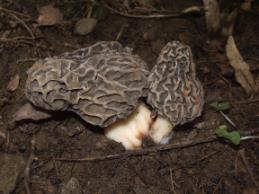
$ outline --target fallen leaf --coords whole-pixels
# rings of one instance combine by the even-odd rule
[[[220,26],[220,8],[218,3],[217,0],[203,0],[204,7],[205,9],[205,13],[206,23],[207,29],[209,33],[214,33],[218,31]]]
[[[12,92],[16,90],[18,88],[20,80],[20,77],[17,73],[15,76],[11,78],[11,79],[7,85],[7,90]]]
[[[16,122],[24,120],[32,120],[36,121],[46,119],[51,117],[51,115],[45,112],[39,111],[41,110],[37,110],[29,103],[27,103],[21,107],[20,108],[20,109],[16,111],[13,115],[13,122]]]
[[[63,15],[58,8],[56,8],[51,4],[44,6],[39,9],[39,13],[40,13],[38,17],[37,21],[40,26],[50,26],[54,25],[59,24],[61,23],[63,19]]]
[[[255,81],[251,72],[250,73],[250,69],[249,64],[248,64],[244,61],[237,48],[233,37],[231,36],[229,36],[226,46],[226,54],[232,67],[233,67],[235,71],[235,75],[236,79],[242,86],[248,94],[256,93],[258,89],[256,85]]]

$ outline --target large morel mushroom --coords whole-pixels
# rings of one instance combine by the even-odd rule
[[[135,149],[141,147],[143,138],[150,137],[156,143],[166,143],[170,140],[173,129],[176,125],[186,123],[201,115],[204,99],[202,86],[196,77],[195,66],[190,48],[178,41],[169,42],[162,50],[157,62],[151,71],[147,68],[146,63],[138,56],[133,53],[131,48],[123,47],[120,43],[112,41],[111,42],[101,41],[89,47],[70,52],[65,53],[61,55],[37,61],[28,71],[28,78],[26,84],[26,96],[36,109],[50,111],[73,111],[88,123],[104,128],[105,134],[107,137],[123,144],[126,149]]]

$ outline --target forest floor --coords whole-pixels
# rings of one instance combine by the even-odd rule
[[[234,71],[230,65],[225,53],[226,40],[218,36],[210,37],[207,32],[204,14],[193,14],[177,17],[155,19],[135,18],[122,16],[104,8],[93,31],[87,35],[81,36],[74,33],[74,23],[86,15],[87,1],[56,1],[55,6],[59,8],[64,15],[63,23],[51,26],[35,26],[39,8],[50,3],[47,1],[38,1],[26,0],[10,1],[0,0],[0,5],[6,10],[0,9],[0,133],[0,193],[8,193],[21,194],[30,192],[34,194],[53,193],[67,193],[71,186],[67,182],[73,183],[77,191],[73,190],[73,194],[82,193],[110,194],[119,193],[132,193],[139,194],[152,193],[156,194],[179,193],[197,193],[252,194],[258,192],[259,178],[259,142],[255,140],[242,141],[239,145],[233,145],[229,142],[215,137],[215,129],[223,123],[233,129],[220,113],[209,106],[212,101],[229,101],[232,107],[225,113],[234,122],[241,134],[259,133],[259,105],[258,96],[251,97],[247,96],[244,90],[235,79]],[[130,47],[148,64],[150,68],[154,65],[162,47],[168,42],[174,40],[180,40],[192,48],[198,76],[202,83],[205,90],[205,106],[202,116],[194,121],[183,126],[177,127],[175,136],[167,150],[155,145],[146,145],[140,153],[127,153],[121,145],[106,139],[102,132],[91,131],[83,120],[73,114],[62,114],[54,118],[40,123],[30,122],[23,122],[10,131],[7,126],[13,115],[26,101],[24,93],[24,88],[27,76],[26,71],[31,67],[35,60],[48,56],[52,56],[76,49],[88,46],[102,40],[110,41],[118,39],[121,44]],[[245,61],[250,65],[251,71],[257,81],[259,77],[259,2],[254,2],[252,11],[240,13],[236,21],[233,34],[238,48]],[[163,6],[173,13],[193,5],[201,5],[200,1],[173,2],[165,1]],[[16,74],[20,76],[19,86],[12,91],[7,86]],[[59,161],[58,158],[84,158],[91,157],[96,159],[85,161]],[[233,7],[232,1],[226,1],[226,6]],[[106,155],[113,155],[114,159],[109,159]],[[24,172],[24,166],[29,167]]]

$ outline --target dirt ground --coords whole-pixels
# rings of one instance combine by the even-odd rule
[[[123,27],[119,40],[122,44],[133,48],[135,53],[141,56],[151,68],[154,64],[161,49],[168,41],[179,40],[191,46],[197,67],[197,73],[205,89],[206,101],[205,108],[201,117],[186,125],[177,127],[175,136],[171,143],[180,145],[184,142],[194,142],[198,139],[205,139],[209,137],[214,137],[214,129],[221,124],[230,125],[222,116],[208,105],[210,102],[222,100],[230,102],[231,106],[227,114],[236,125],[241,134],[247,134],[259,131],[259,107],[258,96],[249,97],[235,79],[234,72],[230,66],[225,54],[225,39],[219,36],[209,37],[206,28],[205,19],[203,14],[186,15],[182,17],[161,19],[150,19],[123,17],[104,8],[95,28],[90,34],[82,36],[75,34],[73,29],[76,21],[86,16],[87,1],[55,1],[55,5],[64,13],[64,23],[48,27],[35,25],[39,8],[51,1],[13,0],[0,0],[0,5],[10,11],[0,11],[0,133],[0,154],[6,154],[21,157],[30,169],[28,174],[21,172],[11,193],[18,194],[29,193],[24,183],[28,183],[32,194],[55,193],[60,193],[61,188],[73,177],[79,181],[78,191],[72,193],[106,193],[132,193],[139,194],[152,193],[156,194],[179,193],[214,193],[235,194],[239,193],[250,194],[258,192],[259,178],[259,145],[257,140],[242,141],[237,147],[221,139],[217,139],[209,142],[149,153],[136,156],[132,155],[122,155],[113,160],[108,159],[79,162],[58,161],[57,158],[76,158],[105,156],[110,154],[125,153],[124,149],[121,145],[106,139],[102,131],[90,130],[87,124],[74,114],[65,113],[43,122],[23,122],[11,130],[7,130],[8,124],[12,116],[26,101],[24,90],[26,78],[26,72],[37,59],[58,54],[87,46],[102,40],[115,40]],[[250,12],[241,12],[235,22],[234,35],[237,45],[243,57],[250,65],[251,71],[257,80],[259,76],[259,4],[256,0]],[[198,1],[168,1],[162,2],[165,9],[175,12],[193,5],[203,5]],[[18,89],[12,92],[7,90],[7,85],[11,78],[17,74],[21,77]],[[31,40],[27,29],[13,15],[24,19],[25,24],[31,29],[36,38],[35,41]],[[230,9],[239,3],[236,1],[225,1],[224,9]],[[28,164],[29,157],[33,155],[37,158],[32,163]],[[31,150],[31,139],[35,139],[35,150]],[[148,142],[144,149],[155,146]],[[31,18],[27,19],[22,14],[28,14]],[[5,175],[0,173],[0,182]]]

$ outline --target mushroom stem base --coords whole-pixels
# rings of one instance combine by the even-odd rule
[[[163,143],[161,144],[168,143],[171,139],[171,134],[173,128],[168,120],[159,116],[155,119],[152,119],[150,110],[145,104],[139,104],[135,110],[128,118],[118,121],[105,129],[105,133],[106,137],[117,142],[122,144],[127,150],[132,150],[140,148],[142,146],[142,142],[145,137],[149,137],[156,143]]]

